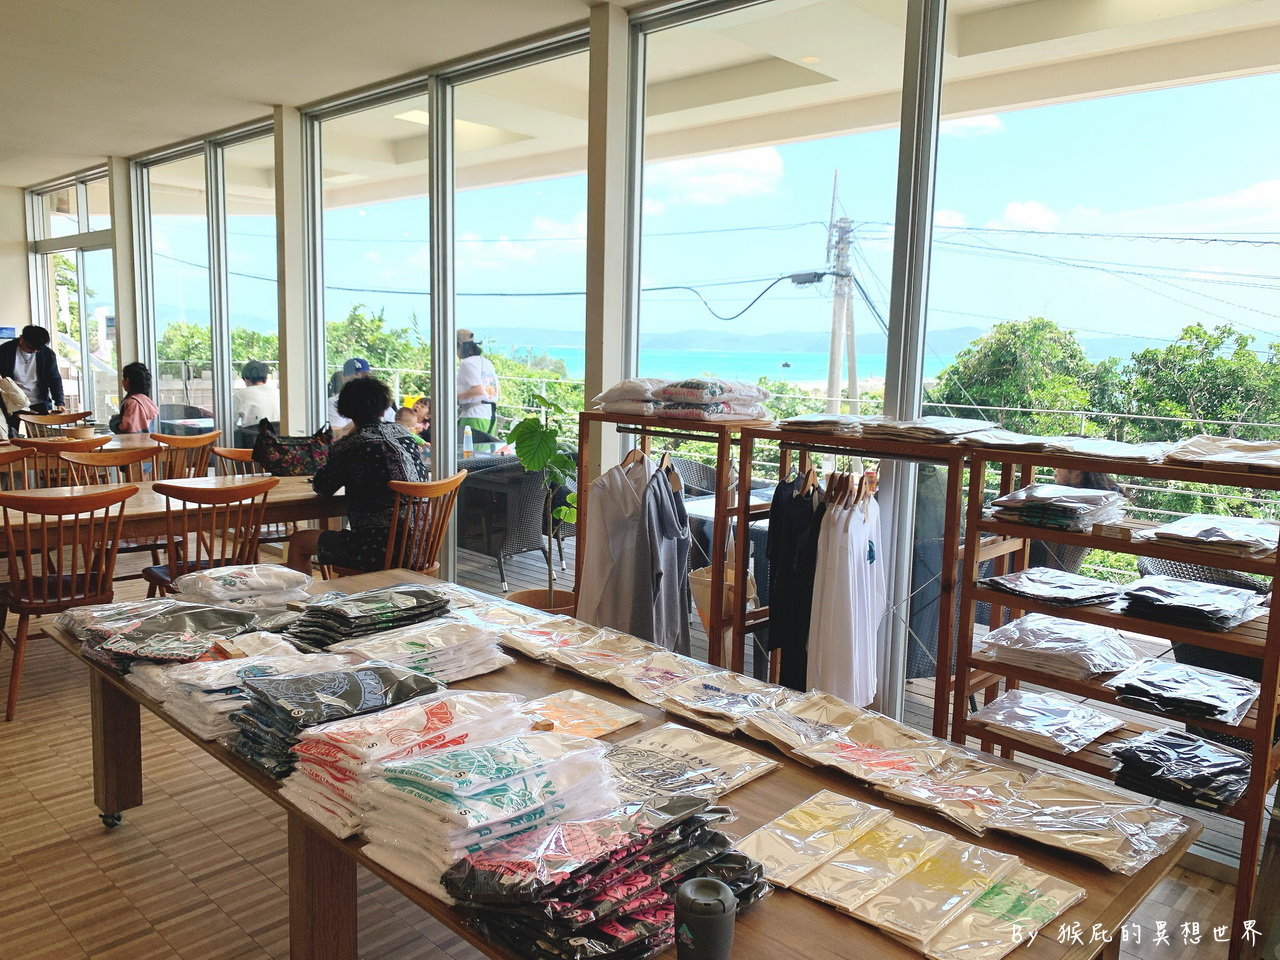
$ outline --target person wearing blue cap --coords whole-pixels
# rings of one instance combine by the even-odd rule
[[[344,362],[336,389],[328,399],[328,418],[335,440],[351,432],[355,426],[352,420],[341,415],[338,410],[338,395],[345,384],[353,380],[370,377],[372,372],[372,367],[367,359],[355,357]],[[386,422],[394,422],[396,410],[394,406],[389,406],[382,419]]]

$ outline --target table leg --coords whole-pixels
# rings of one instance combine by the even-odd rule
[[[355,862],[297,813],[290,812],[288,821],[290,960],[356,960],[358,939],[356,871]]]
[[[96,670],[90,669],[90,684],[94,781],[94,799],[106,826],[117,826],[123,811],[142,805],[142,788],[140,705]]]

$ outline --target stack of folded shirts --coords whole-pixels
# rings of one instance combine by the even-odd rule
[[[238,754],[259,766],[272,777],[282,778],[292,770],[297,756],[291,750],[303,729],[322,723],[379,710],[440,689],[440,685],[429,677],[395,664],[371,661],[334,670],[306,675],[241,679],[248,702],[230,716],[239,731],[228,745]]]
[[[293,750],[298,760],[294,771],[283,784],[281,794],[341,838],[358,832],[364,821],[360,807],[364,786],[371,780],[379,763],[414,757],[426,753],[500,740],[529,731],[530,723],[519,711],[523,699],[514,694],[484,692],[447,692],[416,698],[377,712],[322,724],[302,730]]]
[[[1158,659],[1145,659],[1118,675],[1104,682],[1104,686],[1116,691],[1119,702],[1142,709],[1197,719],[1208,719],[1230,724],[1239,724],[1260,693],[1260,684],[1255,681],[1206,668]]]
[[[1210,742],[1187,732],[1164,729],[1148,731],[1135,738],[1124,741],[1111,752],[1121,761],[1116,781],[1118,785],[1153,797],[1211,810],[1223,810],[1238,801],[1247,790],[1252,760],[1247,754]]]
[[[985,637],[984,657],[995,662],[1031,669],[1051,675],[1081,680],[1100,674],[1120,672],[1138,662],[1132,648],[1118,631],[1105,627],[1070,621],[1042,614],[1028,614],[988,633]]]
[[[1036,452],[1043,450],[1049,438],[1027,435],[997,427],[988,428],[961,435],[955,439],[956,443],[967,446],[981,446],[1002,449],[1012,449]]]
[[[438,618],[431,621],[332,644],[327,649],[332,652],[350,652],[364,659],[383,660],[403,665],[446,684],[491,672],[515,661],[500,651],[496,631],[473,624],[445,618]]]
[[[979,586],[1059,606],[1076,606],[1091,605],[1116,599],[1122,591],[1114,584],[1060,570],[1043,567],[1033,567],[1022,571],[980,580]]]
[[[601,737],[643,720],[642,714],[577,690],[565,690],[526,703],[520,710],[540,729],[548,729],[554,732],[587,737]]]
[[[783,429],[806,432],[847,436],[855,436],[860,432],[861,424],[866,418],[861,416],[846,414],[815,413],[797,415],[781,420],[778,425]]]
[[[705,802],[677,796],[648,804],[629,804],[601,816],[559,823],[527,832],[463,858],[443,875],[443,887],[456,900],[472,925],[494,941],[532,960],[644,960],[670,947],[674,939],[674,889],[691,876],[715,876],[728,884],[738,897],[739,911],[761,900],[769,892],[756,863],[729,848],[729,840],[713,828],[725,811],[704,810]]]
[[[1130,615],[1205,630],[1225,632],[1261,615],[1265,611],[1260,594],[1247,589],[1165,576],[1147,576],[1131,583],[1125,589],[1125,612]]]
[[[246,611],[233,611],[165,598],[79,607],[58,615],[57,622],[81,641],[81,652],[88,658],[120,672],[125,672],[136,662],[169,663],[186,662],[223,656],[215,647],[219,642],[251,629],[255,623],[254,613]]]
[[[540,623],[500,627],[499,642],[506,647],[517,651],[533,659],[545,660],[551,649],[578,645],[600,633],[600,628],[572,617],[547,617]]]
[[[1056,484],[1036,483],[993,500],[993,514],[996,519],[1053,529],[1077,532],[1089,532],[1095,523],[1114,523],[1122,518],[1125,499],[1120,493],[1113,491],[1071,487]]]
[[[665,724],[609,747],[605,760],[610,777],[619,796],[626,801],[651,799],[664,796],[687,795],[716,800],[733,790],[777,768],[777,762],[723,740],[674,724]]]
[[[1015,689],[1006,692],[971,715],[970,722],[1048,751],[1065,755],[1080,750],[1101,736],[1123,726],[1123,722],[1085,705],[1071,702],[1056,696]]]
[[[229,718],[232,712],[246,705],[247,699],[242,687],[243,678],[295,675],[328,671],[349,666],[349,658],[338,655],[308,655],[293,650],[287,655],[228,659],[161,666],[135,666],[126,679],[156,699],[163,701],[166,712],[204,740],[212,740],[233,733],[236,727]]]
[[[219,606],[254,610],[286,607],[289,603],[306,600],[313,579],[308,575],[279,564],[246,564],[212,568],[186,574],[173,581],[172,589],[182,600]]]
[[[289,642],[283,634],[264,630],[257,630],[219,641],[219,646],[232,657],[273,656],[286,656],[300,653],[299,648]]]
[[[362,795],[365,808],[363,834],[370,843],[365,852],[374,860],[438,897],[440,875],[462,856],[477,853],[507,837],[551,822],[594,815],[616,807],[619,802],[607,781],[601,759],[607,745],[592,739],[537,732],[380,763]]]
[[[419,584],[401,584],[348,595],[329,593],[313,598],[296,621],[288,628],[287,633],[291,638],[315,647],[323,648],[335,643],[418,623],[445,614],[448,609],[448,601],[435,590]]]
[[[994,811],[1018,794],[1035,773],[994,760],[963,756],[946,760],[923,776],[894,785],[877,787],[887,796],[895,800],[925,807],[954,822],[976,835],[982,836]]]
[[[759,420],[768,418],[768,411],[761,405],[771,396],[767,390],[757,385],[743,381],[712,378],[691,378],[664,384],[651,392],[660,405],[657,411],[659,416],[710,421]]]
[[[660,416],[672,418],[714,422],[723,421],[752,421],[769,419],[769,412],[762,404],[754,402],[734,401],[714,401],[709,403],[663,403],[656,412]]]
[[[546,660],[584,676],[607,683],[614,683],[620,669],[662,651],[661,647],[644,640],[603,627],[597,634],[579,644],[550,648],[546,652]]]
[[[1254,470],[1269,472],[1280,470],[1280,442],[1265,440],[1245,440],[1234,438],[1199,435],[1179,442],[1165,456],[1165,462],[1172,464],[1203,464],[1227,469]]]
[[[935,416],[927,416],[910,420],[895,420],[885,417],[868,418],[862,422],[862,436],[872,438],[932,443],[950,441],[955,438],[981,430],[988,430],[994,425],[987,421]]]
[[[1093,859],[1112,871],[1131,876],[1152,860],[1168,851],[1186,829],[1186,823],[1176,815],[1106,789],[1054,774],[1039,773],[1016,796],[995,811],[987,826]]]
[[[751,714],[743,727],[743,732],[752,737],[770,742],[802,763],[813,766],[815,762],[797,752],[836,737],[854,721],[866,715],[866,710],[848,703],[830,694],[817,691],[812,691],[782,703],[776,708],[757,711]]]
[[[653,414],[660,402],[655,396],[655,391],[665,386],[669,381],[663,379],[635,377],[626,379],[615,384],[593,398],[594,408],[609,413],[637,416],[649,416]]]
[[[1280,535],[1280,525],[1273,521],[1255,518],[1207,515],[1190,515],[1137,534],[1138,539],[1192,546],[1198,549],[1231,556],[1250,557],[1266,556],[1275,552]]]
[[[1175,444],[1154,442],[1135,444],[1101,438],[1075,437],[1056,437],[1045,440],[1043,452],[1106,458],[1119,461],[1140,462],[1161,462]]]

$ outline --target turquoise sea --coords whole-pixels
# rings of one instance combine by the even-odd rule
[[[640,375],[673,379],[704,374],[741,379],[755,380],[762,376],[800,383],[826,382],[828,359],[825,353],[794,353],[679,350],[641,350]],[[576,379],[583,377],[585,369],[584,349],[572,347],[547,347],[544,352],[565,362],[568,375]],[[857,357],[859,379],[884,379],[886,355],[867,353]],[[951,357],[925,356],[924,373],[927,378],[933,378],[952,361]]]

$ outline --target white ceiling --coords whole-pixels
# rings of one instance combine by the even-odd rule
[[[0,185],[24,186],[98,164],[108,155],[131,155],[269,115],[273,103],[303,104],[460,56],[583,20],[588,13],[586,0],[299,0],[0,0]]]

